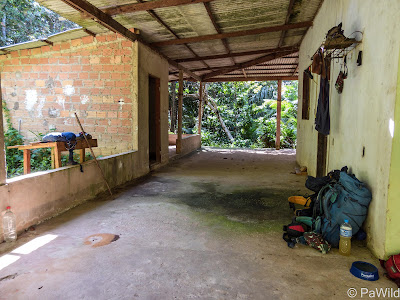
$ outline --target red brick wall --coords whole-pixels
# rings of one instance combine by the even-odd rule
[[[73,114],[77,112],[86,131],[98,139],[99,147],[96,153],[105,155],[118,153],[132,149],[132,58],[133,54],[132,42],[113,34],[90,36],[33,49],[14,51],[6,55],[0,55],[0,64],[3,95],[11,114],[14,127],[18,128],[20,122],[21,133],[30,141],[35,140],[35,135],[31,131],[35,132],[48,133],[53,127],[57,131],[71,131],[76,133],[80,131]]]

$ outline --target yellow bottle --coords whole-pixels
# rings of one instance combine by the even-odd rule
[[[349,256],[351,252],[351,245],[352,229],[351,225],[348,222],[348,220],[344,220],[346,221],[340,226],[340,233],[339,252],[340,254],[345,256]]]

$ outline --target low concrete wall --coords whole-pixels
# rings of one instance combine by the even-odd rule
[[[178,134],[169,134],[168,137],[169,145],[176,145],[177,135]]]
[[[17,231],[20,232],[29,227],[61,213],[107,190],[106,186],[102,179],[100,171],[94,161],[88,161],[83,164],[83,174],[80,170],[79,165],[66,167],[48,171],[35,173],[18,177],[14,179],[7,180],[7,185],[0,186],[0,211],[5,211],[9,204],[16,216],[17,226]],[[137,150],[97,159],[111,188],[123,184],[148,173],[148,168],[140,168]],[[0,241],[3,240],[2,227],[0,223],[1,233]]]
[[[195,135],[183,135],[182,140],[181,151],[180,155],[184,155],[194,151],[197,149],[199,149],[201,146],[201,136],[197,134],[193,134]]]

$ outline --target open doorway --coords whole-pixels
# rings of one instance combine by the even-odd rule
[[[160,121],[160,79],[149,75],[149,138],[149,166],[161,162],[161,144]]]

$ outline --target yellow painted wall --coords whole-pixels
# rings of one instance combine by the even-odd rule
[[[137,74],[133,86],[133,119],[134,147],[139,150],[139,162],[142,168],[149,168],[149,133],[148,118],[149,110],[148,106],[149,98],[148,92],[149,88],[149,75],[160,79],[160,116],[161,138],[161,164],[165,164],[169,161],[168,152],[168,107],[169,103],[168,78],[168,70],[169,66],[168,62],[148,47],[138,42],[134,42],[134,46],[136,50],[136,56],[133,60],[134,65],[133,69],[137,69]]]
[[[342,60],[332,62],[331,73],[330,100],[331,132],[328,141],[326,170],[339,169],[345,165],[362,181],[366,182],[372,192],[373,196],[365,226],[368,236],[368,246],[377,257],[385,257],[386,217],[392,139],[389,130],[390,119],[394,120],[394,112],[396,97],[400,39],[400,1],[350,0],[336,0],[334,1],[324,1],[313,25],[307,33],[300,47],[299,60],[299,100],[297,160],[299,164],[307,166],[310,174],[315,176],[317,156],[317,132],[314,124],[319,88],[319,76],[314,76],[316,83],[311,84],[310,120],[301,120],[302,102],[302,71],[310,65],[312,56],[323,41],[329,29],[342,22],[345,36],[349,36],[356,31],[363,31],[362,43],[347,55],[348,77],[344,83],[343,93],[339,95],[334,86]],[[363,51],[363,66],[356,65],[358,51]]]
[[[400,61],[399,63],[399,69],[397,77],[397,92],[395,112],[394,120],[392,149],[389,183],[388,201],[387,208],[387,216],[386,235],[385,252],[387,256],[400,253]]]

